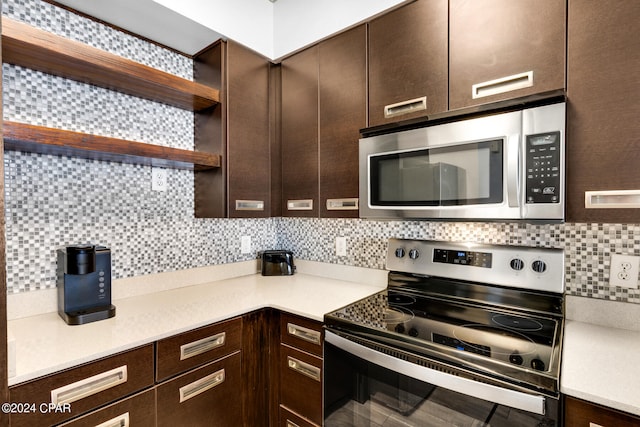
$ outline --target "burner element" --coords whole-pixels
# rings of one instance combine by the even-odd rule
[[[539,331],[543,329],[543,325],[535,319],[506,315],[494,315],[491,320],[499,326],[519,331],[528,332],[532,332]]]
[[[398,324],[407,322],[411,320],[415,317],[411,311],[406,309],[402,307],[390,307],[385,311],[383,321],[388,324]]]

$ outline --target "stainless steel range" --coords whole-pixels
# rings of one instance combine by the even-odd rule
[[[559,374],[564,312],[564,252],[556,249],[391,239],[388,246],[387,267],[390,271],[387,290],[326,315],[324,407],[324,426],[385,426],[390,425],[441,426],[446,425],[541,426],[560,425]]]

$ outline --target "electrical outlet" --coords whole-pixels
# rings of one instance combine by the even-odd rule
[[[336,251],[336,256],[347,256],[347,244],[346,237],[336,237],[335,245]]]
[[[612,286],[619,286],[629,288],[638,288],[638,275],[640,263],[640,257],[638,256],[616,254],[612,254],[610,260],[611,265],[610,268],[610,275],[609,284]]]
[[[156,168],[152,167],[152,191],[159,191],[163,192],[167,191],[167,170],[163,168]]]
[[[247,254],[251,253],[251,236],[241,236],[241,253],[243,254]]]

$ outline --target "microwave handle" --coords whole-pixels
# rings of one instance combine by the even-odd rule
[[[507,199],[509,207],[516,207],[520,206],[520,190],[521,172],[520,174],[521,165],[520,161],[521,157],[521,152],[520,135],[511,135],[507,137],[507,166],[506,170],[507,188]]]

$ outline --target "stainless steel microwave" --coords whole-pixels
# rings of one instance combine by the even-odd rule
[[[564,221],[565,201],[565,102],[528,108],[452,122],[381,134],[359,139],[360,214],[361,218],[382,219],[520,220],[559,222]]]

